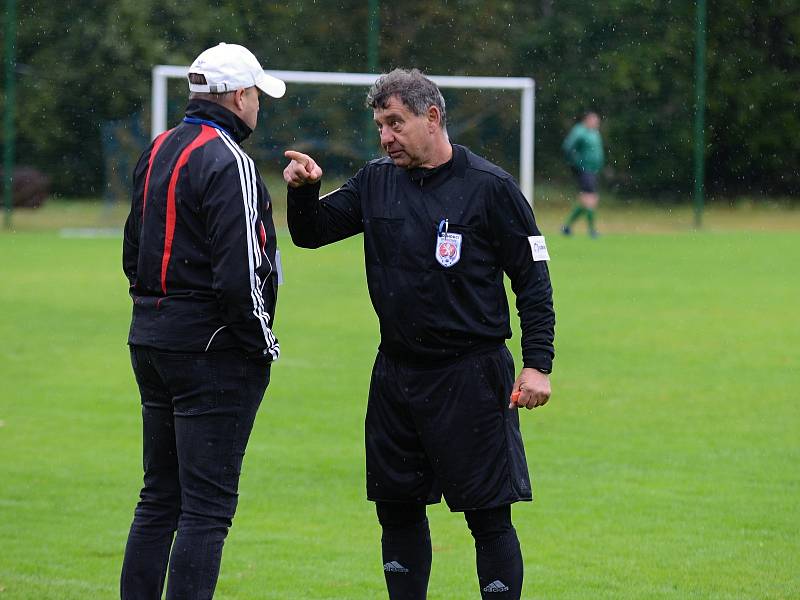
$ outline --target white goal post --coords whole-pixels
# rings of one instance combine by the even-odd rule
[[[533,204],[534,127],[535,85],[533,78],[511,77],[446,76],[432,75],[428,77],[441,88],[484,89],[508,89],[521,91],[520,128],[520,182],[521,188],[529,203]],[[167,129],[167,79],[172,78],[186,78],[189,67],[168,65],[156,65],[152,72],[152,115],[151,134],[153,138]],[[380,74],[266,70],[265,72],[289,83],[370,87]]]

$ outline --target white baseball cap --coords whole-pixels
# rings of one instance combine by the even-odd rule
[[[284,81],[265,73],[255,56],[247,49],[241,45],[221,43],[204,51],[194,60],[189,69],[189,74],[201,75],[205,83],[189,81],[189,88],[190,92],[222,93],[255,86],[265,93],[274,98],[280,98],[285,94],[286,88]],[[202,78],[192,77],[196,81]]]

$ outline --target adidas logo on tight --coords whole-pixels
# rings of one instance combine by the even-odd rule
[[[384,564],[383,566],[384,572],[406,573],[410,571],[409,570],[396,561],[392,561]]]
[[[497,592],[505,592],[509,590],[509,587],[499,580],[496,580],[483,588],[483,591],[488,593]]]

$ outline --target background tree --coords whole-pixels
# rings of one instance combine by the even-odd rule
[[[560,143],[571,124],[588,108],[604,116],[604,134],[609,153],[609,182],[623,192],[655,199],[685,197],[690,191],[693,99],[694,4],[688,0],[608,0],[603,2],[494,0],[433,3],[412,0],[402,3],[381,3],[380,67],[413,66],[438,74],[532,76],[537,80],[536,176],[539,181],[569,177],[560,157]],[[153,64],[188,64],[201,49],[222,41],[245,43],[271,69],[366,71],[367,4],[356,0],[272,3],[226,0],[211,4],[197,0],[117,0],[112,3],[69,0],[45,5],[33,0],[18,0],[18,164],[35,165],[53,177],[54,189],[65,195],[98,195],[104,183],[101,123],[149,114],[150,74]],[[762,194],[800,195],[800,46],[800,8],[794,0],[755,3],[743,0],[709,0],[707,188],[716,195]],[[314,143],[350,168],[371,139],[362,103],[331,87],[298,93],[268,109],[272,126],[253,141],[260,160],[273,160],[281,144]],[[515,164],[517,148],[507,140],[519,111],[501,107],[496,95],[474,93],[452,100],[459,117],[450,124],[454,139],[487,148],[490,156],[503,164]],[[347,135],[327,136],[326,130],[347,131]]]

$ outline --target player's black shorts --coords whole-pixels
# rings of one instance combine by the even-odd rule
[[[576,170],[575,174],[578,182],[579,190],[584,193],[597,193],[598,187],[597,178],[597,174],[588,171]]]
[[[365,427],[366,441],[367,497],[373,501],[424,503],[438,503],[443,493],[450,510],[457,511],[495,507],[533,498],[519,424],[518,409],[508,409],[509,398],[515,376],[513,360],[506,346],[456,360],[443,366],[427,367],[410,366],[379,353],[373,368]]]

